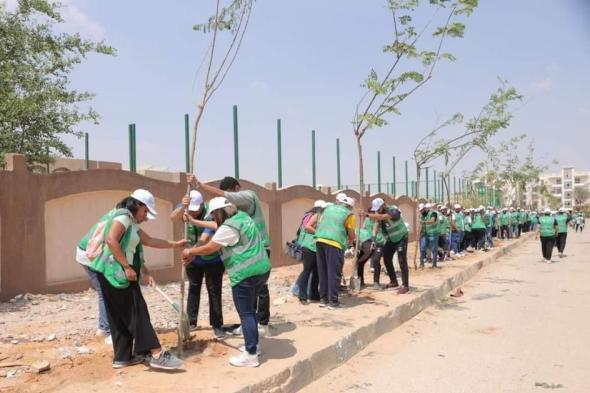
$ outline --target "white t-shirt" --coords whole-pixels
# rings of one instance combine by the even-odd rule
[[[124,250],[128,263],[131,264],[133,263],[133,259],[136,248],[140,241],[140,239],[138,231],[139,229],[136,223],[127,215],[122,215],[115,218],[114,221],[121,223],[124,227],[126,232],[130,225],[132,226],[132,232],[130,236],[129,242],[126,250]],[[92,262],[87,258],[86,251],[77,247],[76,254],[76,261],[81,264],[86,266],[90,266]]]
[[[217,230],[213,236],[212,241],[225,247],[232,246],[236,244],[239,240],[239,232],[235,229],[226,225],[221,225]]]

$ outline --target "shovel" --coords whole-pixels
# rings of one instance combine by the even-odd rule
[[[185,312],[182,311],[178,303],[173,302],[171,298],[163,291],[158,286],[154,286],[155,290],[169,303],[176,312],[180,314],[181,320],[181,324],[179,329],[183,342],[188,340],[190,336],[190,331],[188,317]]]

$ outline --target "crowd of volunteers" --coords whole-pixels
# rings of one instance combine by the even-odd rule
[[[144,362],[157,369],[176,369],[182,367],[182,360],[161,346],[152,324],[139,282],[155,287],[155,281],[144,261],[143,247],[166,248],[182,248],[182,259],[189,283],[186,311],[191,331],[197,328],[202,283],[204,278],[208,296],[209,322],[215,338],[220,340],[229,335],[243,336],[244,342],[237,356],[230,357],[229,364],[238,367],[257,367],[262,350],[258,337],[269,335],[270,301],[268,282],[271,269],[270,237],[258,195],[253,190],[243,190],[237,178],[226,177],[215,187],[199,182],[192,174],[186,177],[193,190],[185,196],[170,215],[171,221],[187,223],[187,240],[168,240],[152,238],[139,225],[157,217],[155,198],[148,190],[137,189],[98,220],[80,241],[76,250],[76,260],[85,270],[98,294],[99,314],[97,335],[106,337],[104,342],[113,346],[113,368],[120,368]],[[354,211],[356,200],[344,193],[338,193],[334,203],[318,200],[304,214],[296,231],[296,238],[290,245],[297,248],[302,270],[292,290],[303,307],[315,303],[329,311],[342,308],[341,297],[347,289],[344,271],[346,257],[351,257],[361,288],[379,291],[395,290],[400,296],[409,292],[408,244],[413,217],[404,217],[397,205],[387,205],[381,197],[371,200],[369,209]],[[445,262],[494,248],[494,239],[518,239],[522,233],[533,232],[540,238],[544,262],[551,263],[553,248],[557,247],[559,256],[564,257],[568,227],[583,232],[585,221],[583,213],[563,209],[538,211],[516,208],[497,209],[492,207],[465,208],[459,204],[451,206],[422,203],[418,206],[419,269],[424,269],[426,263],[436,270]],[[240,325],[224,326],[222,291],[224,273],[228,276],[233,302],[240,321]],[[372,285],[364,277],[367,264],[373,278]],[[201,190],[214,197],[205,203]],[[393,263],[396,253],[399,269],[397,274]],[[386,274],[387,282],[381,283],[381,273]]]

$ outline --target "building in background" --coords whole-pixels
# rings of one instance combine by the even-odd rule
[[[549,206],[557,204],[566,208],[572,208],[583,205],[587,203],[590,195],[590,171],[577,171],[572,167],[563,167],[559,173],[554,173],[544,174],[540,176],[538,184],[531,184],[527,186],[526,199],[527,205],[537,207]]]

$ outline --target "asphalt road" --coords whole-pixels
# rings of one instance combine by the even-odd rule
[[[302,392],[371,392],[438,393],[571,392],[590,393],[590,230],[581,234],[570,231],[564,259],[558,259],[554,253],[555,264],[541,263],[540,241],[530,240],[509,255],[483,270],[463,288],[465,295],[459,298],[447,297],[398,328],[378,339],[346,363],[305,388]]]

